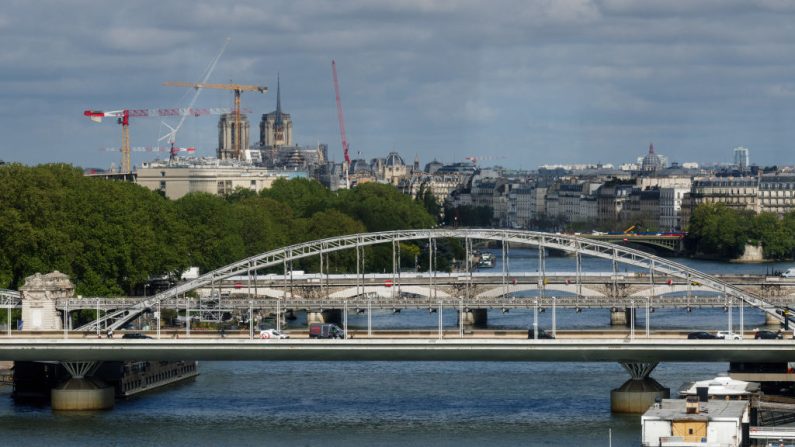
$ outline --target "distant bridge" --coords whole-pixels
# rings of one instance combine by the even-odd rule
[[[668,234],[664,233],[654,234],[622,233],[606,234],[582,234],[580,237],[587,239],[609,242],[621,245],[624,244],[637,244],[646,245],[674,252],[680,252],[684,250],[684,234],[677,233],[675,234]]]

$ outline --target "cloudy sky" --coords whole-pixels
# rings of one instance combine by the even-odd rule
[[[120,156],[98,149],[120,145],[121,128],[112,122],[92,123],[81,114],[86,109],[185,107],[191,98],[183,89],[161,86],[164,81],[197,81],[229,36],[232,40],[209,81],[268,85],[270,94],[243,93],[243,104],[257,115],[274,110],[276,77],[281,72],[283,108],[292,115],[298,144],[328,143],[333,159],[342,159],[331,75],[331,58],[337,61],[349,140],[353,153],[369,159],[397,149],[406,159],[462,161],[465,156],[504,157],[493,162],[528,169],[544,163],[626,162],[644,153],[650,142],[672,161],[729,162],[733,146],[749,146],[753,162],[760,164],[795,164],[795,2],[784,0],[704,0],[694,1],[566,0],[470,1],[463,0],[317,1],[140,1],[4,1],[0,16],[0,159],[32,164],[59,160],[83,166],[107,167]],[[176,139],[180,146],[196,146],[201,155],[213,155],[217,144],[217,118],[190,118]],[[132,146],[153,146],[164,128],[156,118],[138,118],[131,123]],[[231,92],[204,90],[196,106],[231,106]],[[132,154],[135,164],[152,157],[148,154]]]

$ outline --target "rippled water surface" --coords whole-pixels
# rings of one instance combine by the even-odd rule
[[[175,445],[399,446],[403,445],[490,446],[537,446],[608,445],[609,429],[615,446],[638,446],[640,435],[639,416],[614,416],[609,412],[609,391],[625,382],[627,375],[618,364],[486,363],[458,363],[426,362],[404,363],[374,362],[305,363],[291,362],[204,362],[200,364],[201,374],[195,381],[120,402],[113,411],[77,414],[52,412],[48,407],[15,406],[4,390],[0,394],[0,437],[2,445]],[[684,381],[704,378],[725,370],[726,364],[661,364],[652,376],[675,391]]]

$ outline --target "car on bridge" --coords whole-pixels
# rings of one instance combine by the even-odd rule
[[[733,332],[727,331],[718,331],[715,336],[719,339],[739,340],[743,339],[742,335]]]
[[[756,339],[783,339],[783,332],[781,331],[759,330],[756,330],[754,337]]]
[[[538,339],[555,339],[555,336],[541,328],[539,328],[538,331]],[[528,339],[536,339],[533,329],[528,329]]]
[[[697,332],[692,332],[688,334],[687,338],[690,339],[716,339],[720,338],[718,336],[705,331],[695,331]]]
[[[122,339],[152,339],[152,337],[142,333],[127,333],[123,334]]]
[[[261,330],[257,338],[264,339],[286,339],[290,338],[289,335],[285,334],[274,329],[269,329],[265,330]]]
[[[309,325],[309,338],[334,339],[340,338],[345,340],[346,336],[344,331],[335,324],[325,323],[313,323]]]

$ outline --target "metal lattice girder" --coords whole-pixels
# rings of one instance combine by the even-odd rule
[[[21,305],[21,294],[17,291],[5,289],[0,289],[0,308],[17,307]]]
[[[693,281],[723,294],[728,298],[741,300],[753,307],[761,309],[778,320],[783,322],[783,317],[777,313],[775,306],[754,295],[705,273],[676,262],[637,250],[610,243],[588,239],[571,235],[519,230],[489,229],[456,229],[441,228],[435,229],[402,230],[348,235],[301,243],[278,249],[244,259],[204,274],[198,278],[152,296],[151,301],[155,303],[178,296],[228,277],[254,272],[320,254],[397,241],[432,240],[443,238],[502,241],[507,243],[538,247],[606,259],[677,278]],[[137,315],[145,310],[144,304],[130,307],[131,314]],[[117,320],[107,327],[113,328],[120,326],[130,320]],[[78,329],[83,330],[95,328],[96,322]]]
[[[444,297],[431,300],[428,296],[412,296],[378,297],[368,298],[367,294],[346,298],[303,298],[298,296],[285,298],[264,298],[252,299],[246,295],[225,298],[222,308],[216,309],[225,312],[231,312],[235,310],[248,310],[252,302],[254,308],[275,311],[278,306],[291,309],[342,309],[346,303],[350,307],[365,307],[369,304],[378,309],[407,308],[426,308],[430,305],[437,306],[440,302],[446,307],[457,307],[461,301],[460,297]],[[556,306],[560,308],[604,309],[637,307],[645,305],[647,298],[635,296],[621,297],[578,295],[555,296],[551,295],[537,296],[508,296],[485,297],[469,297],[463,302],[467,307],[482,308],[533,308],[536,301],[542,308]],[[653,298],[651,305],[656,308],[724,308],[727,304],[724,296],[714,295],[669,296],[661,295]],[[127,308],[143,300],[106,298],[99,303],[102,310],[124,307],[121,311],[107,313],[114,319],[123,318],[131,312]],[[162,308],[181,309],[188,307],[197,313],[201,311],[200,299],[170,298],[161,301]],[[70,309],[96,309],[96,301],[86,303],[77,298],[68,299]],[[772,297],[769,302],[777,306],[785,306],[791,303],[791,297]],[[58,300],[55,308],[64,309],[67,300]]]

